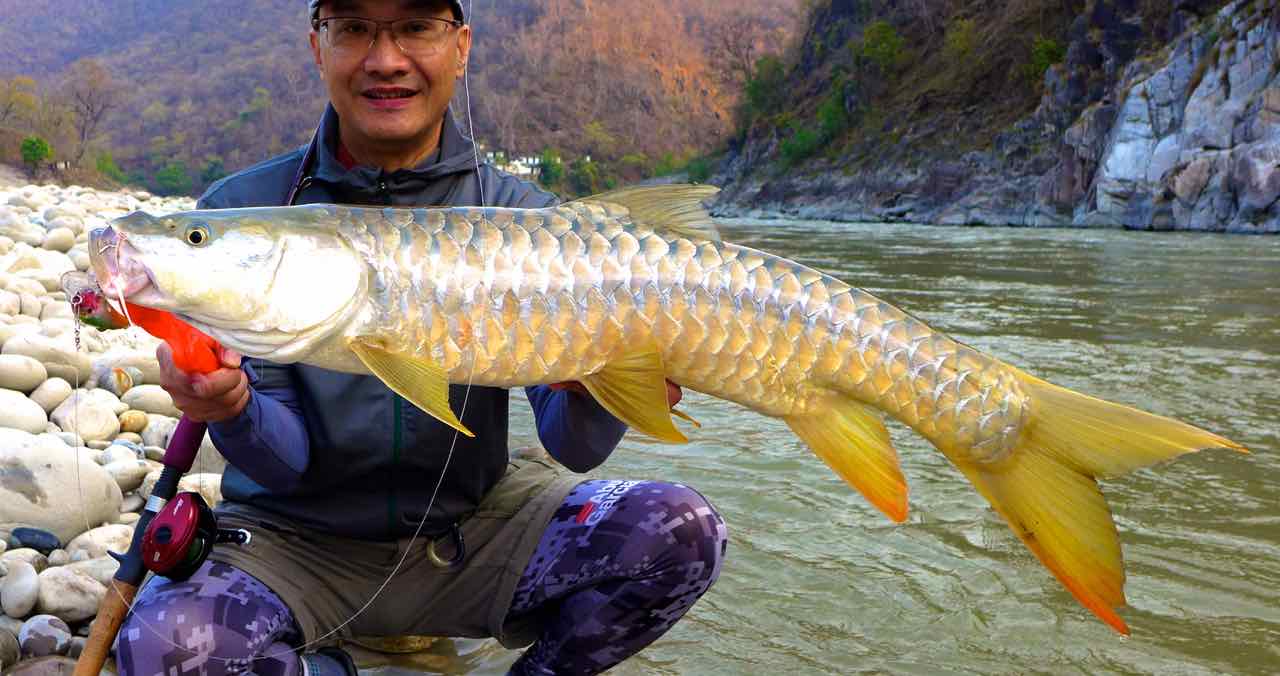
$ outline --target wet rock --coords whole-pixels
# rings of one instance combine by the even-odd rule
[[[29,394],[49,378],[47,372],[41,363],[33,358],[22,355],[6,355],[0,355],[0,389],[7,389]]]
[[[91,618],[95,615],[107,588],[86,572],[69,566],[50,568],[40,573],[40,584],[39,595],[36,609],[39,613],[53,615],[67,622],[77,622]]]
[[[47,555],[51,552],[61,547],[61,542],[57,536],[43,529],[27,527],[18,527],[11,530],[11,535],[21,547],[25,547],[33,549]]]
[[[23,625],[18,637],[22,658],[41,657],[64,654],[69,647],[72,634],[67,622],[53,615],[37,615],[27,620]]]
[[[33,434],[44,432],[48,422],[45,412],[40,406],[26,397],[23,393],[5,389],[0,389],[0,427],[20,430]]]
[[[39,583],[38,573],[32,565],[24,561],[12,561],[7,564],[9,572],[0,582],[0,605],[7,616],[17,619],[25,618],[35,606],[38,599]]]

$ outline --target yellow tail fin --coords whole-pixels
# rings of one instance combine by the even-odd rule
[[[1021,540],[1084,606],[1120,633],[1127,634],[1128,628],[1115,609],[1125,604],[1123,560],[1115,527],[1106,503],[1094,478],[1110,477],[1194,451],[1218,447],[1247,452],[1241,445],[1183,423],[1084,395],[1017,372],[1031,400],[1032,415],[1019,444],[1007,460],[988,465],[966,462],[956,464],[1008,523]]]

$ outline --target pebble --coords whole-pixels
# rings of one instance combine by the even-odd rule
[[[162,388],[158,385],[143,384],[135,386],[125,392],[121,400],[131,408],[149,413],[179,418],[182,416],[182,412],[174,406],[171,396]]]
[[[50,413],[54,410],[70,396],[73,390],[69,382],[62,378],[54,377],[46,380],[41,384],[29,395],[30,399],[42,407],[46,413]]]
[[[6,389],[0,389],[0,426],[24,431],[33,434],[38,434],[44,432],[49,421],[45,411],[37,404],[26,397],[22,392]]]
[[[49,230],[42,244],[42,248],[64,253],[70,250],[75,244],[75,234],[71,229],[64,227],[57,227]]]
[[[58,617],[45,614],[32,617],[24,623],[18,637],[22,658],[40,657],[64,654],[69,647],[72,634],[68,624]]]
[[[132,374],[127,369],[116,367],[104,373],[98,380],[99,386],[111,392],[119,397],[123,397],[135,384]]]
[[[11,548],[0,556],[0,563],[4,564],[11,569],[17,563],[24,562],[32,566],[38,572],[42,571],[48,567],[47,557],[39,552],[29,548]]]
[[[13,561],[8,566],[9,572],[0,583],[0,605],[7,616],[18,619],[26,617],[34,608],[38,599],[39,582],[38,573],[32,565],[24,561]]]
[[[143,447],[143,440],[140,434],[132,432],[126,432],[122,431],[113,439],[113,444],[120,444],[125,443],[135,445],[138,447],[140,455]]]
[[[165,415],[147,414],[148,424],[141,434],[145,445],[162,448],[166,448],[179,421],[178,418]]]
[[[145,504],[145,500],[134,492],[124,498],[120,508],[121,512],[128,513],[135,513],[140,511]]]
[[[48,554],[49,565],[52,567],[67,565],[71,560],[70,556],[66,550],[61,549],[57,549]]]
[[[39,591],[36,612],[43,614],[53,615],[67,622],[77,622],[94,617],[103,597],[107,591],[107,587],[86,572],[69,566],[46,569],[40,573]]]
[[[132,539],[134,529],[130,526],[121,524],[111,524],[92,529],[78,536],[67,545],[66,549],[70,554],[79,551],[86,551],[92,559],[107,556],[109,551],[126,552]]]
[[[61,543],[56,535],[42,529],[26,527],[18,527],[11,530],[10,534],[21,546],[33,549],[47,556],[51,552],[61,547]]]
[[[86,441],[106,440],[113,438],[120,430],[119,420],[111,405],[89,392],[80,390],[75,392],[54,410],[50,417],[64,430],[77,432]],[[109,393],[101,393],[112,397]]]
[[[19,645],[16,634],[6,629],[0,628],[0,668],[7,667],[13,665],[18,661],[20,653]]]
[[[132,409],[122,413],[119,417],[122,433],[127,433],[140,434],[145,430],[149,422],[147,415],[141,411]],[[138,443],[142,443],[142,437],[140,436]]]
[[[140,519],[140,515],[132,512],[124,512],[118,517],[117,522],[118,524],[132,525],[136,524]]]
[[[38,361],[25,355],[3,354],[0,358],[0,388],[18,391],[24,393],[30,393],[47,380],[48,374],[44,366]]]
[[[72,337],[65,334],[56,338],[33,333],[15,336],[5,342],[2,350],[3,354],[19,354],[31,357],[42,363],[50,376],[59,377],[70,382],[88,382],[92,374],[92,362],[88,356],[77,351]]]
[[[103,467],[112,477],[116,481],[122,492],[129,492],[137,489],[150,471],[150,466],[143,460],[135,459],[109,463]]]

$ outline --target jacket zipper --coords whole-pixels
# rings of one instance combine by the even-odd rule
[[[394,537],[397,533],[400,521],[399,516],[397,490],[396,492],[397,467],[402,445],[402,434],[401,430],[403,417],[401,397],[393,395],[393,429],[391,471],[392,475],[388,484],[389,488],[388,505],[388,518],[389,534]]]

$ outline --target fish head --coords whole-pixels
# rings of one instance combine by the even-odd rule
[[[334,229],[326,227],[321,210],[305,207],[277,207],[180,212],[157,217],[138,210],[90,233],[90,260],[105,297],[168,312],[242,354],[285,362],[297,360],[342,324],[367,289],[365,267],[355,252]]]

